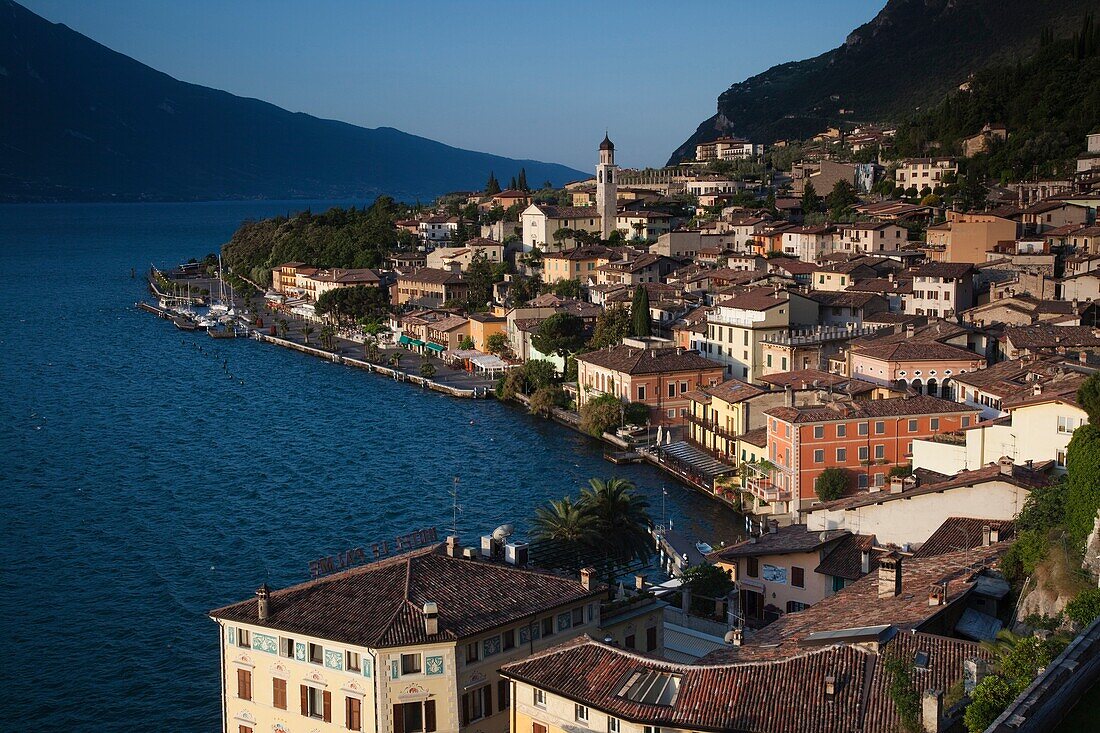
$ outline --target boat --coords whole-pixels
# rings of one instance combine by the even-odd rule
[[[184,316],[179,316],[172,319],[175,327],[183,331],[194,331],[198,330],[198,324],[189,318]]]
[[[703,541],[699,541],[695,543],[696,549],[703,555],[707,555],[713,551],[713,547],[709,544]]]

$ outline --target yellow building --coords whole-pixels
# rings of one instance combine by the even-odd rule
[[[211,611],[220,631],[223,732],[239,733],[367,731],[371,733],[431,733],[437,731],[503,733],[509,729],[510,686],[497,675],[497,668],[585,632],[599,633],[600,596],[607,591],[584,570],[579,580],[477,557],[477,552],[460,548],[455,537],[444,544],[436,544],[279,590],[259,589],[256,598]],[[351,565],[373,551],[358,549],[315,563],[316,568]]]
[[[563,252],[544,254],[541,278],[543,282],[551,284],[570,279],[577,280],[587,284],[595,283],[597,279],[597,268],[610,262],[616,255],[615,251],[601,245],[579,246]]]
[[[469,335],[474,344],[475,349],[488,354],[487,342],[489,337],[495,334],[506,334],[507,319],[503,316],[490,313],[473,313],[468,318]]]
[[[738,437],[751,429],[764,427],[767,422],[762,410],[783,405],[785,397],[783,392],[770,392],[737,379],[731,379],[714,386],[700,388],[688,394],[690,405],[688,424],[688,440],[719,459],[734,465],[740,463]]]

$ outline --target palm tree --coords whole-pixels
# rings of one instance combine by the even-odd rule
[[[301,332],[303,336],[305,344],[308,344],[310,335],[314,332],[314,327],[307,323],[301,327]]]
[[[284,339],[286,338],[289,328],[287,321],[284,319],[279,319],[276,323],[276,329],[279,336]]]
[[[600,539],[596,531],[596,518],[582,507],[579,503],[574,503],[568,496],[556,501],[550,500],[546,506],[537,508],[532,524],[531,537],[536,541],[545,543],[556,552],[569,559],[568,564],[578,569],[583,564],[583,558]]]
[[[648,512],[649,500],[637,493],[635,485],[629,480],[618,478],[605,480],[594,478],[589,480],[589,486],[583,489],[580,503],[585,512],[593,516],[600,536],[600,546],[609,562],[625,565],[635,561],[646,561],[655,550],[649,531],[653,524]]]
[[[364,355],[367,361],[373,362],[377,362],[379,358],[379,348],[377,336],[368,335],[364,343]]]

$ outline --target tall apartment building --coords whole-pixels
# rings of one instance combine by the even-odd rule
[[[925,187],[932,189],[944,185],[943,180],[946,174],[956,175],[958,171],[958,164],[956,159],[949,157],[932,157],[930,158],[911,158],[900,161],[895,172],[895,183],[897,187],[904,188],[915,187],[919,193]]]

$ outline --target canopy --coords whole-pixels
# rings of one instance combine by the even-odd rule
[[[429,342],[425,344],[428,349],[441,353],[445,351],[445,347],[435,343]]]

